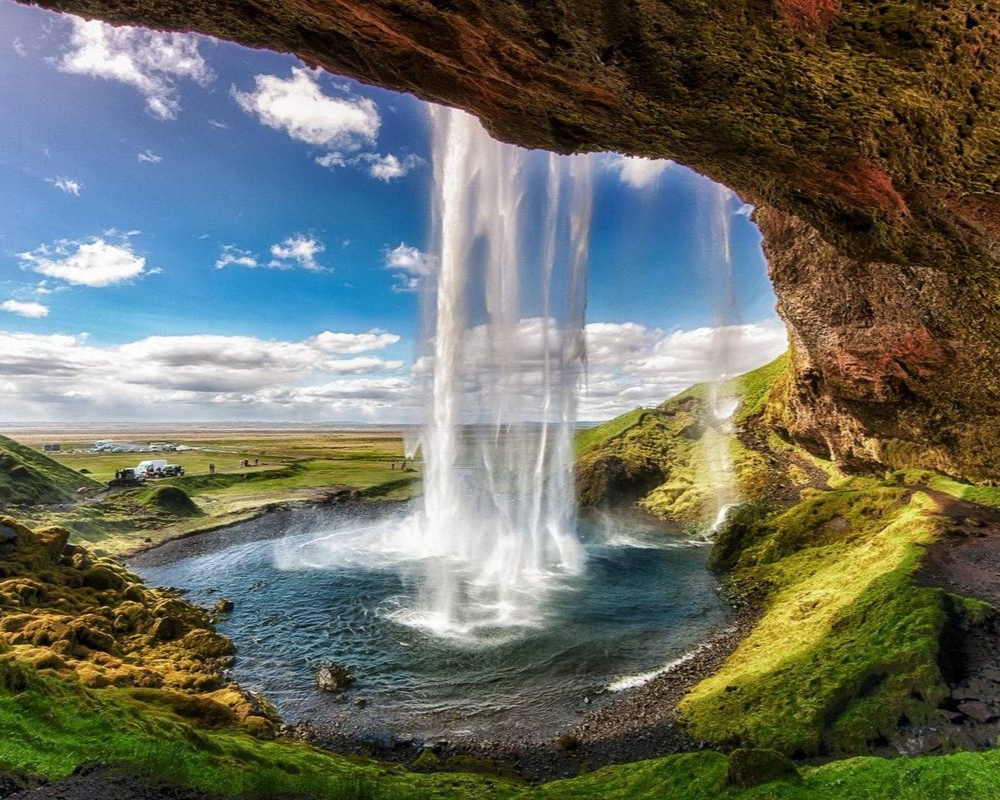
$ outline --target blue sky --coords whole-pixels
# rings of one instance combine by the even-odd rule
[[[418,327],[416,294],[428,232],[432,169],[424,102],[305,68],[297,59],[202,38],[117,29],[0,0],[0,378],[2,420],[141,419],[152,415],[143,397],[166,397],[178,418],[406,421],[418,412],[406,403]],[[704,373],[704,331],[718,316],[704,241],[712,183],[678,165],[597,155],[587,317],[594,340],[591,375],[606,391],[584,402],[584,417],[599,418],[661,399]],[[783,348],[757,231],[737,198],[727,199],[738,310],[726,322],[743,324],[735,366],[758,364]]]

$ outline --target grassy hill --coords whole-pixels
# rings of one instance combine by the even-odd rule
[[[810,460],[755,423],[763,417],[772,388],[787,366],[787,354],[720,387],[721,396],[735,398],[739,404],[732,419],[720,422],[710,413],[708,384],[697,384],[653,409],[638,409],[576,435],[578,497],[583,506],[632,502],[659,516],[687,524],[699,524],[713,519],[718,502],[707,454],[713,449],[727,453],[732,469],[732,479],[739,495],[750,502],[768,499],[777,486],[794,488],[814,482],[816,469]]]
[[[32,448],[18,443],[4,436],[0,436],[0,508],[10,505],[31,505],[69,502],[76,499],[78,488],[97,489],[99,484],[83,474],[61,464]]]

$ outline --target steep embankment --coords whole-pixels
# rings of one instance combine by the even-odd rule
[[[0,509],[14,505],[30,505],[72,502],[78,498],[78,489],[96,490],[100,485],[90,478],[62,465],[34,449],[0,435]]]

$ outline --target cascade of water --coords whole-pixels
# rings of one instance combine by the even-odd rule
[[[707,463],[715,500],[715,521],[711,530],[716,529],[724,520],[727,510],[737,499],[729,442],[729,437],[732,432],[732,418],[738,403],[735,393],[726,389],[726,382],[733,377],[732,362],[733,338],[737,333],[738,312],[733,279],[733,267],[731,245],[731,192],[721,184],[713,184],[708,189],[708,236],[705,261],[713,297],[713,330],[709,348],[709,359],[712,378],[709,383],[708,396],[708,408],[713,424],[706,432],[704,439]]]
[[[533,153],[493,141],[472,116],[449,108],[431,109],[434,160],[436,277],[425,290],[429,418],[423,433],[424,497],[418,536],[427,564],[419,607],[410,620],[449,636],[533,624],[549,577],[582,568],[582,551],[575,535],[572,471],[572,442],[576,387],[584,357],[583,331],[591,200],[591,160]]]

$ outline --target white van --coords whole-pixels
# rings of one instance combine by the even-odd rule
[[[138,474],[143,475],[149,471],[161,470],[168,465],[168,460],[164,459],[159,459],[157,460],[147,460],[140,462],[135,469]]]

